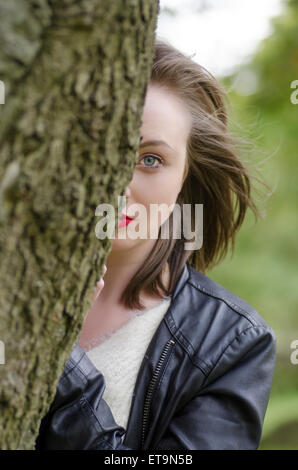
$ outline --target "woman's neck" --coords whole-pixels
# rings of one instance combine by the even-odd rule
[[[146,240],[147,243],[140,244],[130,251],[128,250],[122,251],[118,250],[110,252],[106,262],[107,270],[104,276],[104,280],[105,284],[100,295],[102,302],[121,306],[120,299],[128,284],[136,273],[144,264],[147,257],[153,248],[153,247],[157,240]],[[146,304],[145,309],[155,305],[158,300],[158,297],[141,292],[141,302]],[[162,273],[163,286],[168,287],[170,279],[170,274],[167,262]]]

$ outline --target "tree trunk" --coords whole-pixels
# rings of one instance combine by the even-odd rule
[[[0,4],[1,29],[0,78],[5,86],[5,104],[1,104],[0,144],[0,340],[5,361],[0,366],[0,449],[33,449],[40,423],[53,400],[58,380],[78,336],[104,263],[111,247],[111,239],[99,240],[95,234],[95,208],[103,202],[112,204],[117,214],[118,196],[122,195],[132,176],[138,150],[142,110],[153,58],[155,32],[159,7],[158,0],[80,0],[11,0]]]

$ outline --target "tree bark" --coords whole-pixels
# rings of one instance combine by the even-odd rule
[[[95,208],[103,202],[112,204],[117,212],[117,197],[122,195],[132,176],[138,150],[142,110],[153,58],[155,32],[159,7],[158,0],[11,0],[0,4],[1,29],[0,78],[5,85],[5,104],[1,104],[0,144],[0,339],[5,347],[5,364],[0,364],[0,449],[33,449],[41,419],[47,412],[54,397],[58,380],[78,336],[104,263],[111,247],[111,239],[99,240],[95,234]]]

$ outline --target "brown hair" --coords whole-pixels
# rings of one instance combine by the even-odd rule
[[[121,299],[128,308],[144,309],[139,299],[140,293],[142,291],[161,298],[171,294],[186,262],[203,273],[221,261],[225,256],[230,246],[234,251],[235,235],[241,226],[248,207],[252,210],[256,217],[262,217],[251,197],[251,177],[264,183],[249,173],[237,155],[236,140],[228,130],[227,111],[225,101],[230,102],[225,91],[211,74],[203,67],[163,40],[155,39],[155,51],[150,82],[171,89],[180,97],[191,112],[193,123],[187,143],[187,174],[176,203],[180,205],[190,204],[194,215],[195,204],[203,204],[204,213],[203,234],[203,246],[197,250],[185,250],[183,232],[180,239],[173,239],[173,213],[169,216],[170,238],[164,239],[160,238],[161,230],[153,249],[143,265],[131,280],[122,295]],[[162,284],[162,272],[167,262],[170,269],[170,281],[168,289]]]

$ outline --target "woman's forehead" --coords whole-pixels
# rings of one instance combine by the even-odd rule
[[[179,146],[186,141],[191,127],[191,116],[188,110],[181,101],[173,92],[154,86],[148,87],[142,116],[141,136],[143,141],[148,140],[163,140],[172,147]]]

